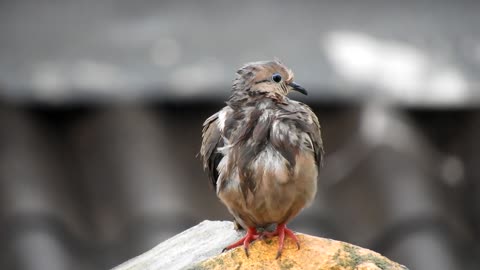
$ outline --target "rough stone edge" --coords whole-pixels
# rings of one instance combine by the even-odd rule
[[[130,270],[149,269],[153,270],[158,269],[180,269],[187,268],[210,257],[220,254],[224,246],[241,238],[243,233],[235,230],[232,222],[228,221],[213,221],[205,220],[197,225],[182,232],[166,240],[148,251],[121,264],[111,270]]]

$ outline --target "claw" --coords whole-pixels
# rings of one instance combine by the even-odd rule
[[[248,247],[244,247],[244,252],[245,250],[246,257],[249,257],[249,254]]]
[[[278,249],[277,254],[275,259],[279,259],[281,256],[282,252],[283,251],[279,250]]]
[[[224,248],[222,252],[226,251],[239,246],[243,245],[245,252],[246,256],[249,257],[249,252],[248,250],[250,242],[251,242],[259,238],[259,234],[257,233],[256,228],[248,228],[247,234],[242,238],[236,242]]]
[[[277,259],[281,257],[284,245],[285,236],[287,236],[291,238],[296,243],[297,249],[300,249],[300,244],[298,239],[294,233],[294,232],[287,228],[286,229],[286,224],[282,223],[283,224],[279,224],[274,232],[265,232],[260,236],[263,240],[266,237],[278,236],[279,238],[279,245],[277,253],[276,258]]]

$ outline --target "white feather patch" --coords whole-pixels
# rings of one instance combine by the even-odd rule
[[[218,117],[218,124],[217,124],[220,131],[223,133],[223,131],[225,127],[226,116],[227,114],[227,110],[223,109],[219,112]]]

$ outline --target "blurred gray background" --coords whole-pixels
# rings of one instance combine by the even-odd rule
[[[480,150],[480,1],[265,1],[194,1],[114,0],[56,1],[18,0],[0,2],[0,242],[0,269],[108,269],[151,248],[160,242],[205,219],[232,219],[211,190],[198,158],[203,120],[224,106],[236,69],[246,62],[279,58],[295,71],[297,81],[309,90],[310,96],[291,95],[311,106],[318,115],[322,125],[327,155],[319,180],[320,190],[315,202],[290,224],[293,230],[350,242],[375,250],[413,269],[429,270],[480,269],[480,165],[477,154]]]

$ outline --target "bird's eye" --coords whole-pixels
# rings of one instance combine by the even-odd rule
[[[272,80],[278,83],[282,80],[282,76],[280,74],[276,73],[272,75]]]

